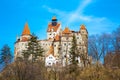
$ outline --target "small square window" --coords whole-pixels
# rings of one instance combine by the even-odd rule
[[[66,46],[66,43],[64,43],[64,46]]]
[[[52,57],[49,57],[49,59],[52,59]]]

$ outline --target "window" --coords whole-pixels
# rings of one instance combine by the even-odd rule
[[[64,46],[66,46],[66,43],[64,43]]]
[[[49,59],[52,59],[52,57],[49,57]]]

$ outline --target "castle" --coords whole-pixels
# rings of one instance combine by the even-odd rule
[[[45,62],[46,66],[50,66],[57,63],[61,63],[64,66],[67,64],[65,63],[69,64],[69,59],[68,59],[70,55],[69,54],[70,49],[72,45],[72,41],[73,35],[75,35],[77,43],[77,48],[79,49],[79,53],[77,54],[85,54],[87,58],[88,56],[89,58],[88,53],[88,33],[86,27],[83,25],[81,25],[79,30],[77,31],[75,31],[71,30],[67,27],[66,26],[64,30],[61,29],[61,25],[58,21],[56,17],[55,16],[51,19],[53,20],[48,24],[47,33],[47,39],[43,40],[38,40],[42,47],[44,48],[45,52],[44,51]],[[27,22],[24,27],[24,29],[21,36],[16,38],[18,39],[17,40],[15,44],[15,58],[17,57],[21,57],[22,55],[22,51],[25,50],[27,45],[30,38],[30,33],[31,35],[30,30]],[[82,66],[82,62],[80,58],[81,57],[77,58],[79,63],[80,63],[80,66]]]

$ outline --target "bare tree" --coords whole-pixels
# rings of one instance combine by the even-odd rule
[[[97,35],[91,36],[89,38],[89,44],[88,51],[89,49],[89,54],[92,55],[93,59],[95,59],[97,62],[101,60],[102,58],[103,60],[105,56],[109,51],[110,53],[113,47],[111,43],[111,37],[112,39],[111,34],[105,34],[105,33],[101,35]]]

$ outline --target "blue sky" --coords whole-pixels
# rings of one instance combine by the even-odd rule
[[[40,39],[44,39],[46,38],[46,34],[47,24],[51,21],[51,17],[56,16],[61,23],[63,29],[67,26],[74,30],[79,30],[81,24],[85,24],[88,30],[89,34],[89,35],[96,34],[100,34],[104,32],[108,32],[107,33],[111,32],[117,28],[120,24],[120,0],[0,0],[0,49],[4,44],[8,44],[12,49],[12,53],[13,52],[14,46],[14,42],[16,41],[16,37],[17,35],[20,36],[24,27],[25,22],[27,21],[30,28],[32,34],[34,32]]]

